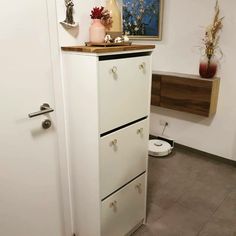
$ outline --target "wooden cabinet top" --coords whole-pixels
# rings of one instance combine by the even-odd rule
[[[153,50],[155,47],[155,45],[138,45],[132,44],[134,45],[126,46],[118,46],[106,47],[88,46],[65,46],[61,47],[62,51],[78,52],[91,53],[95,53],[97,54],[101,53],[105,53],[124,52],[141,50]]]

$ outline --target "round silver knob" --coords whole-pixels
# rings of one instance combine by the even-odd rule
[[[117,210],[117,201],[116,200],[110,203],[110,208],[112,208],[115,213]]]
[[[144,70],[146,65],[146,63],[144,61],[143,63],[139,65],[139,69],[142,70]]]
[[[43,121],[42,124],[43,129],[49,129],[50,128],[52,123],[51,120],[47,119]]]
[[[142,134],[143,132],[143,128],[140,128],[137,130],[137,134]]]
[[[113,74],[116,74],[118,70],[116,66],[113,66],[113,68],[111,70]]]
[[[140,193],[141,195],[142,191],[142,184],[140,183],[136,185],[135,188],[137,189],[138,193]]]
[[[113,139],[115,140],[111,141],[111,146],[116,146],[118,142],[117,139]]]

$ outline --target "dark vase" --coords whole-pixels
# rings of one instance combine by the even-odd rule
[[[206,52],[202,57],[200,61],[199,69],[199,73],[202,78],[212,78],[216,75],[217,69],[217,64],[218,64],[213,50],[209,51],[210,50],[206,50]]]

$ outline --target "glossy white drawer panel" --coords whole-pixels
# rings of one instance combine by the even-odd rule
[[[118,131],[106,136],[101,138],[100,143],[100,158],[99,162],[100,168],[100,188],[101,200],[107,196],[146,170],[146,163],[148,144],[148,134],[149,136],[148,127],[148,119],[142,121],[122,129]]]
[[[102,202],[101,217],[101,224],[102,236],[124,236],[134,228],[138,223],[144,219],[145,213],[145,174],[144,174],[108,198]]]
[[[150,83],[151,77],[150,60],[150,56],[139,57],[101,61],[99,63],[99,106],[100,128],[100,134],[128,123],[139,119],[149,114],[150,100]]]

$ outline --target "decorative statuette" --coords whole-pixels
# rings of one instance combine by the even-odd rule
[[[62,22],[60,22],[64,27],[69,28],[74,28],[78,26],[78,23],[75,22],[73,16],[73,10],[74,4],[72,0],[65,0],[66,12],[66,19]]]
[[[105,43],[111,43],[112,42],[112,38],[108,33],[105,37]]]
[[[125,42],[129,42],[129,37],[126,35],[121,36],[123,37],[123,41]]]
[[[127,35],[123,35],[122,37],[117,37],[113,39],[111,35],[110,34],[106,34],[106,36],[104,38],[104,42],[107,43],[129,43],[130,40],[129,39]]]
[[[123,41],[121,37],[116,37],[114,41],[116,43],[122,43]]]

